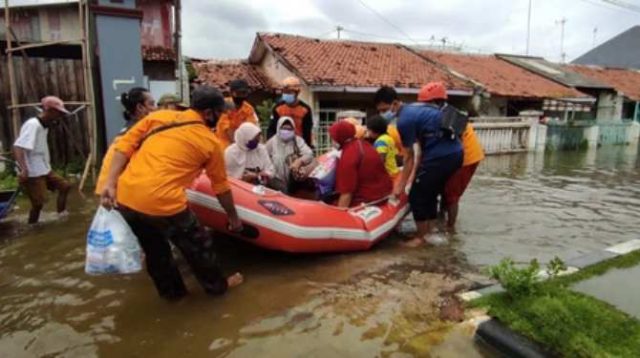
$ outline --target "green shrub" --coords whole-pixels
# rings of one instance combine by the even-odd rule
[[[505,258],[497,265],[489,268],[489,273],[490,277],[498,281],[511,297],[515,298],[534,293],[535,289],[535,285],[539,280],[538,274],[540,266],[537,260],[532,260],[529,265],[523,268],[517,268],[513,260],[509,258]]]
[[[568,269],[566,265],[561,259],[556,256],[547,265],[546,271],[550,278],[555,278],[562,272]]]

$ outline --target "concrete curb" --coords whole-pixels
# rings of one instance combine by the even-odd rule
[[[479,322],[475,336],[482,342],[508,357],[529,358],[547,357],[551,354],[536,343],[510,329],[495,318]],[[635,251],[640,250],[640,240],[632,240],[568,260],[566,264],[568,269],[560,274],[565,275],[577,272],[589,266],[620,256],[628,254]],[[467,302],[490,294],[502,292],[505,290],[498,284],[480,289],[463,293],[458,295],[461,300]],[[542,279],[548,279],[547,273],[542,270],[539,274]]]
[[[533,342],[527,338],[515,332],[496,319],[492,319],[481,324],[476,331],[476,338],[482,342],[506,357],[525,358],[542,358],[551,356],[551,354],[545,350],[539,345]]]
[[[574,258],[570,259],[566,262],[567,269],[558,275],[567,275],[575,273],[585,268],[616,257],[628,254],[635,251],[640,250],[640,238],[622,243],[618,244]],[[503,292],[504,290],[500,284],[495,284],[478,290],[470,291],[458,294],[458,298],[464,302],[469,302],[487,295]],[[544,280],[548,279],[548,274],[544,269],[537,274]]]

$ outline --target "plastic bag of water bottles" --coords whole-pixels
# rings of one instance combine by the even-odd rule
[[[333,192],[335,186],[337,165],[341,152],[336,150],[333,150],[318,158],[318,164],[314,170],[309,175],[315,182],[317,190],[321,197],[322,197]]]
[[[141,250],[137,238],[121,215],[117,210],[109,210],[101,206],[97,210],[87,235],[87,242],[85,272],[92,275],[103,274],[127,274],[139,272],[142,268]]]

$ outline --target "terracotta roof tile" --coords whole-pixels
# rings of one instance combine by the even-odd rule
[[[142,46],[142,54],[143,60],[148,61],[175,61],[176,58],[174,48],[167,48],[160,46]]]
[[[281,34],[259,34],[260,38],[296,70],[307,84],[319,86],[333,86],[378,87],[384,85],[393,86],[399,88],[418,88],[431,81],[444,81],[448,88],[454,90],[473,90],[472,84],[425,60],[415,53],[401,45],[391,44],[333,40],[321,40],[305,37]]]
[[[228,90],[228,85],[232,80],[239,79],[243,79],[247,81],[251,89],[255,90],[259,89],[269,91],[277,87],[258,67],[250,64],[242,60],[228,60],[224,61],[218,60],[213,60],[205,62],[194,61],[194,67],[198,75],[198,80],[217,87],[223,90]]]
[[[527,98],[552,98],[556,99],[563,98],[575,98],[588,96],[581,92],[552,81],[491,55],[479,55],[459,54],[430,51],[420,51],[422,55],[434,61],[444,64],[450,69],[463,75],[482,85],[490,93],[497,96]]]
[[[587,77],[614,87],[617,92],[620,92],[633,101],[640,101],[640,71],[628,69],[624,69],[606,68],[594,66],[576,65],[569,65],[570,70],[577,72]]]

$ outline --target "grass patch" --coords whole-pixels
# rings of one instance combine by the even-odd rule
[[[545,346],[549,349],[563,356],[570,357],[640,357],[640,321],[616,309],[612,306],[589,296],[569,290],[569,286],[579,281],[595,276],[601,275],[613,268],[627,268],[640,264],[640,250],[636,252],[597,264],[572,275],[560,277],[544,282],[535,283],[536,288],[528,294],[512,294],[508,292],[486,296],[472,302],[473,306],[487,308],[490,315],[500,320],[514,330]]]

